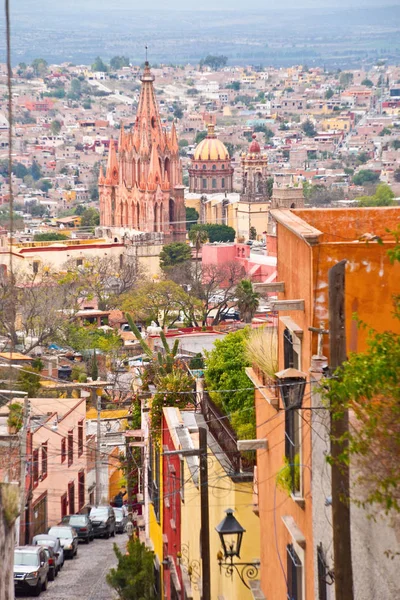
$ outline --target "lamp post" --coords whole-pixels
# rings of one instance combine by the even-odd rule
[[[244,577],[251,580],[256,578],[258,574],[258,564],[255,562],[234,562],[235,557],[240,558],[240,553],[243,535],[246,531],[237,520],[234,516],[232,509],[226,509],[226,516],[215,529],[220,537],[221,543],[223,550],[218,552],[217,559],[221,570],[225,569],[227,577],[232,577],[235,570],[243,584],[249,589],[251,589]]]
[[[307,377],[306,373],[301,372],[297,369],[292,368],[288,368],[277,373],[276,372],[276,377],[279,381],[278,386],[285,410],[297,409],[301,409],[304,396]]]

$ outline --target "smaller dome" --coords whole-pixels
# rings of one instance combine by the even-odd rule
[[[253,132],[252,137],[253,141],[251,143],[249,149],[249,153],[252,154],[260,153],[261,151],[260,145],[259,144],[256,139],[256,134],[254,133]]]
[[[225,145],[216,137],[213,125],[208,125],[208,136],[200,142],[195,149],[193,157],[194,161],[208,161],[229,160],[229,154]]]

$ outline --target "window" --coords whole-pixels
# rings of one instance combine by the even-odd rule
[[[82,455],[83,453],[83,421],[80,421],[78,424],[78,457]]]
[[[85,475],[84,471],[80,471],[78,474],[78,510],[79,510],[84,506],[85,502]]]
[[[202,185],[203,189],[206,189],[207,187],[207,179],[203,178],[202,181]]]
[[[225,169],[225,165],[222,165],[221,169],[222,167],[223,171]]]
[[[69,514],[74,514],[75,512],[75,487],[74,482],[70,482],[68,485],[68,510]]]
[[[65,462],[66,458],[66,440],[64,437],[61,441],[61,463]]]
[[[63,494],[61,498],[61,519],[68,514],[68,509],[67,494]]]
[[[301,418],[298,410],[291,409],[285,411],[285,456],[290,469],[290,477],[292,493],[295,496],[301,496],[301,470],[300,466],[301,462]],[[294,337],[288,328],[284,329],[284,369],[292,367],[298,369],[300,368],[300,364],[299,355],[296,350],[293,340]]]
[[[303,600],[303,567],[299,557],[296,552],[292,544],[287,545],[287,574],[288,596],[291,600]]]
[[[195,168],[198,169],[198,165],[197,164]]]
[[[202,169],[205,170],[206,170],[206,166],[204,163]]]
[[[214,188],[214,190],[217,186],[217,180],[213,178],[212,181],[212,188]]]
[[[222,178],[221,183],[221,187],[224,188],[225,186],[225,180],[226,179]]]
[[[78,267],[83,265],[83,258],[78,258],[76,261],[76,266]]]
[[[46,442],[42,444],[42,468],[41,472],[43,480],[46,476],[47,478],[48,464],[48,443]]]
[[[213,169],[215,172],[216,168],[216,165],[213,165],[212,167],[212,171]]]
[[[68,466],[72,465],[73,463],[73,430],[70,430],[68,433]]]
[[[38,485],[39,475],[39,449],[37,449],[33,451],[33,481],[34,485]]]

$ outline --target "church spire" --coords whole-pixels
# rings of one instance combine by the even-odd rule
[[[111,138],[109,148],[108,161],[106,175],[106,183],[109,185],[118,185],[118,179],[119,173],[117,156],[113,138],[112,140]]]
[[[151,149],[153,140],[155,140],[157,145],[161,146],[161,140],[163,133],[162,126],[155,95],[153,81],[154,83],[154,76],[151,71],[148,61],[146,61],[141,78],[142,85],[139,99],[137,116],[135,126],[135,133],[138,132],[138,137],[142,145],[144,136],[146,137],[147,147]]]
[[[161,183],[161,176],[160,167],[156,143],[153,143],[151,153],[149,169],[148,182],[148,189],[156,189],[157,185]]]
[[[171,139],[170,146],[171,152],[175,153],[179,151],[179,147],[176,130],[175,124],[173,121],[171,128]]]
[[[119,146],[119,152],[120,152],[125,149],[125,132],[123,123],[121,121],[120,128],[119,143],[118,148]]]

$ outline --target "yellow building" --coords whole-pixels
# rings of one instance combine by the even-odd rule
[[[320,125],[323,131],[342,131],[347,132],[351,130],[352,124],[351,118],[346,116],[340,116],[338,117],[332,117],[321,121]]]
[[[164,422],[167,433],[163,433],[163,448],[170,450],[184,450],[174,464],[174,456],[166,457],[164,467],[179,480],[179,503],[175,503],[176,525],[180,522],[180,536],[171,529],[168,533],[167,520],[167,512],[165,512],[164,543],[166,547],[169,567],[171,583],[164,577],[166,598],[174,598],[167,592],[177,586],[184,590],[187,598],[197,600],[201,599],[202,568],[200,544],[201,518],[201,489],[198,456],[188,456],[184,451],[199,450],[199,426],[207,427],[203,415],[189,411],[182,411],[177,408],[164,408]],[[215,529],[225,516],[225,510],[233,509],[236,518],[245,530],[243,537],[240,559],[235,561],[258,564],[260,556],[259,531],[259,520],[253,509],[253,473],[250,469],[244,472],[238,467],[239,453],[225,450],[217,443],[210,419],[207,436],[209,523],[209,538],[211,599],[216,600],[250,600],[254,597],[248,586],[251,580],[244,575],[245,584],[235,571],[232,576],[227,576],[224,566],[220,569],[217,556],[221,549],[220,539]],[[168,510],[173,509],[173,501],[178,496],[167,494],[168,498]],[[225,434],[232,435],[228,425]]]

